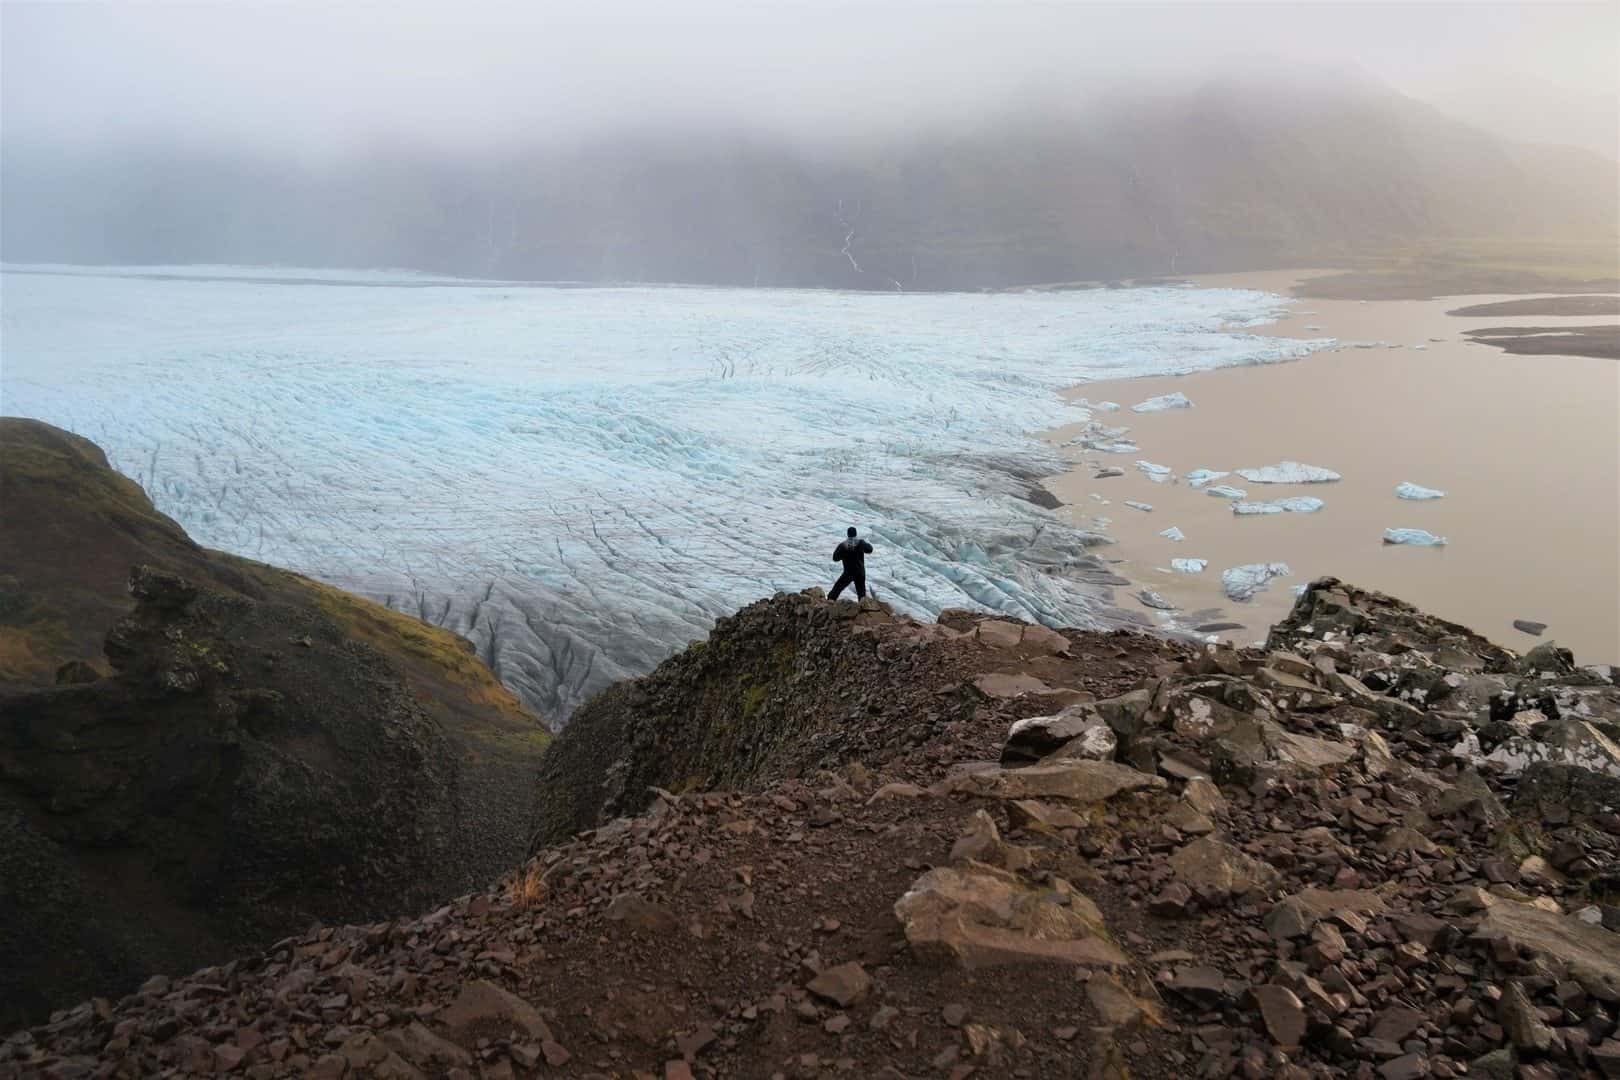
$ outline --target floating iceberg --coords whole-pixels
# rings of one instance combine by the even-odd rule
[[[1207,565],[1207,559],[1189,558],[1175,558],[1170,560],[1172,570],[1181,573],[1193,574],[1202,573]]]
[[[1284,563],[1267,563],[1263,564],[1248,564],[1223,570],[1221,578],[1223,589],[1227,596],[1234,601],[1248,601],[1273,578],[1293,575],[1290,567]]]
[[[1398,498],[1409,500],[1429,500],[1443,498],[1446,492],[1429,488],[1410,482],[1401,482],[1396,489],[1396,494]]]
[[[1131,407],[1131,411],[1137,413],[1148,413],[1181,409],[1192,408],[1192,402],[1182,392],[1173,392],[1168,394],[1162,395],[1147,399]]]
[[[1128,441],[1113,441],[1094,444],[1092,448],[1102,452],[1120,454],[1140,452],[1140,446]]]
[[[1389,528],[1384,531],[1383,540],[1385,544],[1417,546],[1443,546],[1447,544],[1446,538],[1437,536],[1423,529],[1405,528]]]
[[[1203,468],[1197,468],[1183,475],[1190,486],[1196,489],[1200,489],[1215,480],[1231,474],[1226,471],[1220,471]]]
[[[1103,401],[1094,403],[1085,398],[1080,398],[1076,404],[1096,411],[1107,412],[1118,411],[1121,407],[1119,404],[1111,401]]]
[[[1206,494],[1214,497],[1238,500],[1247,498],[1247,490],[1239,489],[1223,484],[1208,488]]]
[[[1326,504],[1322,499],[1305,496],[1296,496],[1265,502],[1235,502],[1232,508],[1234,515],[1263,515],[1287,512],[1300,513],[1313,513],[1320,510]]]
[[[1143,502],[1131,500],[1126,500],[1124,505],[1145,512],[1151,512],[1153,509],[1153,505]]]
[[[1277,464],[1254,468],[1235,469],[1238,476],[1255,483],[1290,484],[1332,482],[1342,480],[1341,475],[1331,470],[1292,461],[1284,461]]]
[[[1177,527],[1173,526],[1162,531],[1158,534],[1174,542],[1179,542],[1185,539],[1183,532]]]
[[[1137,593],[1137,599],[1144,605],[1158,610],[1167,611],[1177,610],[1177,605],[1157,593],[1144,588]]]
[[[1170,467],[1139,459],[1134,463],[1138,469],[1147,475],[1148,479],[1156,483],[1162,483],[1171,476],[1173,471]]]

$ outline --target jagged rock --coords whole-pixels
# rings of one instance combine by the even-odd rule
[[[1106,801],[1126,792],[1167,787],[1165,780],[1113,762],[1075,761],[1013,769],[992,769],[958,775],[942,782],[943,793],[957,792],[1005,800],[1038,799],[1058,799],[1087,804]]]
[[[607,907],[606,917],[620,924],[633,933],[666,934],[678,928],[680,920],[665,906],[648,900],[635,892],[624,892],[615,897]]]
[[[1506,986],[1497,1007],[1499,1020],[1517,1050],[1537,1055],[1544,1054],[1550,1047],[1554,1037],[1552,1029],[1543,1021],[1517,982],[1511,982]]]
[[[409,1064],[386,1043],[369,1032],[362,1032],[351,1037],[340,1045],[337,1052],[347,1061],[351,1072],[359,1075],[387,1080],[425,1080],[425,1074]]]
[[[403,1059],[419,1066],[465,1066],[471,1063],[471,1055],[461,1047],[436,1035],[419,1022],[414,1021],[402,1028],[391,1028],[379,1034],[379,1038]]]
[[[1015,800],[1006,804],[1009,818],[1014,828],[1020,828],[1035,832],[1056,832],[1066,829],[1077,829],[1088,825],[1087,819],[1063,807],[1053,806],[1033,800]]]
[[[1577,976],[1611,988],[1611,992],[1620,995],[1620,935],[1608,930],[1591,926],[1573,917],[1541,910],[1527,904],[1491,897],[1481,913],[1475,936],[1483,940],[1499,938],[1517,948],[1530,950],[1556,960]]]
[[[806,989],[816,996],[832,1002],[843,1009],[862,1001],[870,991],[872,980],[858,962],[847,962],[823,971],[806,985]]]
[[[1266,891],[1275,886],[1281,877],[1275,869],[1245,854],[1240,850],[1213,837],[1205,837],[1183,846],[1168,860],[1178,880],[1195,890],[1211,890],[1236,895]]]
[[[1023,884],[1014,875],[986,866],[972,864],[959,868],[939,868],[922,875],[894,907],[911,947],[921,955],[943,956],[970,970],[994,966],[1049,963],[1120,968],[1129,962],[1106,938],[1101,913],[1091,901],[1055,878],[1053,888],[1038,891]]]
[[[1186,782],[1183,792],[1183,797],[1187,804],[1200,813],[1212,817],[1224,813],[1226,809],[1225,799],[1212,781],[1203,777],[1194,777]]]
[[[1086,998],[1103,1023],[1117,1030],[1129,1030],[1147,1023],[1158,1024],[1157,1009],[1125,988],[1115,977],[1106,973],[1096,973],[1086,980]]]
[[[1117,743],[1114,733],[1092,703],[1081,703],[1067,708],[1055,715],[1031,717],[1015,722],[1010,729],[1000,757],[1004,765],[1037,761],[1048,758],[1111,760]]]
[[[1303,1002],[1287,987],[1270,984],[1254,987],[1251,992],[1260,1011],[1266,1029],[1278,1046],[1290,1048],[1299,1046],[1304,1037],[1306,1028],[1306,1018]]]

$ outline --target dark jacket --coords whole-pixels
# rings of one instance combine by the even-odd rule
[[[864,556],[873,552],[872,546],[862,538],[848,538],[838,544],[833,553],[832,560],[844,563],[844,570],[851,575],[864,575]]]

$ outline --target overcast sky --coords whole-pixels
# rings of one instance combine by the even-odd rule
[[[878,133],[977,120],[1034,96],[1081,102],[1103,85],[1151,86],[1188,82],[1216,69],[1255,70],[1283,57],[1307,68],[1354,68],[1469,119],[1516,136],[1614,146],[1620,60],[1620,4],[1185,3],[1096,4],[890,0],[882,3],[674,2],[481,3],[476,0],[370,3],[125,2],[28,4],[0,3],[4,134],[103,143],[163,132],[211,143],[227,140],[309,154],[401,137],[447,144],[577,135],[633,125],[732,124],[795,137]]]

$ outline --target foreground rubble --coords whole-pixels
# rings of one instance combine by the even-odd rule
[[[867,605],[861,639],[906,685],[871,685],[869,719],[812,761],[809,743],[794,744],[801,776],[762,776],[746,792],[651,792],[647,810],[547,846],[501,884],[415,919],[315,930],[227,966],[150,982],[127,999],[90,1001],[0,1044],[0,1075],[771,1077],[1433,1077],[1620,1078],[1620,750],[1620,690],[1613,668],[1580,668],[1551,642],[1522,657],[1393,600],[1327,579],[1311,584],[1263,650],[1189,649],[1137,635],[1054,634],[1035,648],[1015,624],[955,614],[931,631]],[[893,700],[942,701],[922,738],[886,739]],[[771,600],[781,619],[820,619],[832,606],[812,595]]]

